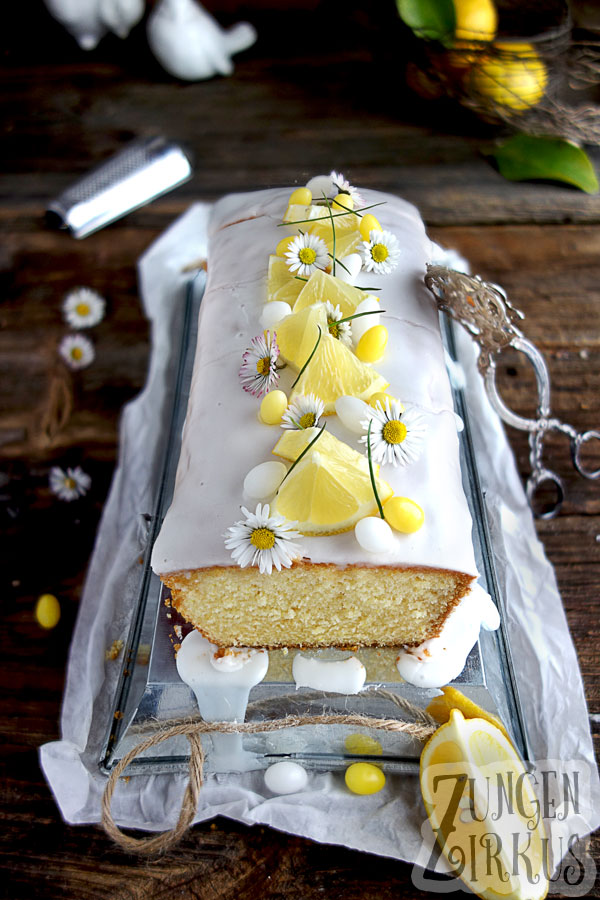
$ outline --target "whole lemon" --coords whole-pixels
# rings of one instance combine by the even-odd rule
[[[496,34],[498,19],[496,8],[492,0],[454,0],[455,16],[455,41],[492,41]]]
[[[475,64],[471,72],[470,85],[471,93],[493,105],[505,107],[511,110],[521,111],[537,105],[544,95],[548,79],[547,68],[530,43],[494,42],[494,48],[499,55],[485,57]]]

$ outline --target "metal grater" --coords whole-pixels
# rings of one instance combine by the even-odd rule
[[[192,174],[192,165],[189,155],[177,144],[159,136],[138,139],[70,187],[50,203],[47,209],[47,218],[49,223],[63,229],[68,229],[75,238],[82,239],[188,180]]]

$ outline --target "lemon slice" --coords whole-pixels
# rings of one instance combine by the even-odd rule
[[[378,513],[367,465],[363,457],[360,465],[351,464],[324,452],[318,452],[318,441],[314,449],[307,454],[290,473],[281,486],[273,504],[273,512],[298,523],[297,530],[306,535],[325,535],[341,533],[350,530],[360,518]],[[387,482],[376,479],[377,489],[382,502],[393,493]]]
[[[318,325],[324,334],[327,330],[327,316],[325,304],[319,303],[305,308],[284,318],[276,327],[277,341],[281,355],[285,361],[300,369],[310,355],[319,336]]]
[[[442,688],[442,695],[434,698],[428,705],[426,710],[438,723],[442,724],[449,721],[451,710],[455,708],[461,711],[465,718],[480,718],[484,719],[497,727],[510,742],[509,735],[500,719],[482,708],[455,687],[447,686]]]
[[[357,307],[367,296],[364,292],[353,286],[347,284],[321,270],[317,270],[310,277],[301,290],[293,307],[293,312],[296,313],[308,306],[329,301],[334,307],[339,305],[343,317],[350,316],[355,312]]]
[[[362,362],[340,341],[327,333],[322,335],[312,359],[298,380],[290,396],[290,403],[300,394],[306,395],[312,393],[319,397],[324,404],[324,413],[328,415],[335,412],[335,400],[342,396],[350,395],[367,402],[372,394],[385,390],[389,383],[371,367]]]
[[[280,301],[287,302],[293,307],[306,282],[298,279],[293,276],[288,267],[284,258],[274,255],[270,255],[269,260],[267,283],[267,298],[269,302],[274,301]]]
[[[449,721],[438,729],[426,744],[421,756],[420,771],[421,790],[428,817],[444,856],[453,870],[475,894],[488,900],[543,900],[548,890],[547,840],[536,797],[522,762],[503,733],[486,719],[478,718],[466,719],[458,709],[451,709]]]
[[[319,438],[318,445],[315,449],[331,458],[351,466],[356,466],[368,473],[368,460],[365,456],[325,429]],[[320,429],[314,426],[306,429],[290,429],[285,431],[279,439],[272,452],[275,455],[293,462],[316,436]],[[380,467],[374,464],[374,470],[377,475]]]

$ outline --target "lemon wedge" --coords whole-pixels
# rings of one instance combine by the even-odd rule
[[[367,402],[372,394],[385,390],[389,383],[371,367],[362,362],[340,341],[325,332],[321,338],[312,359],[298,380],[290,396],[290,403],[300,394],[306,395],[312,393],[319,397],[324,404],[324,415],[335,413],[335,402],[340,396],[350,395]]]
[[[273,503],[272,512],[298,523],[295,528],[305,535],[324,535],[337,534],[352,529],[358,520],[366,516],[377,514],[377,507],[369,475],[367,459],[360,457],[360,463],[351,463],[331,455],[327,451],[319,452],[317,442],[314,449],[309,451],[283,482]],[[376,479],[377,489],[382,503],[392,494],[392,490],[386,482]]]
[[[318,325],[324,334],[327,330],[327,316],[325,304],[319,303],[305,308],[284,318],[276,327],[277,341],[281,355],[285,361],[299,369],[306,361],[310,355],[319,336]]]
[[[309,278],[302,288],[293,307],[293,312],[296,313],[303,309],[316,303],[322,303],[329,301],[334,307],[339,306],[344,318],[355,313],[357,307],[367,296],[364,292],[321,270],[317,270]]]
[[[355,466],[368,473],[368,462],[365,456],[343,441],[334,436],[331,432],[324,430],[319,438],[318,445],[315,449],[331,458],[351,466]],[[275,455],[294,462],[316,436],[320,429],[314,426],[303,429],[286,429],[271,452]],[[375,474],[379,473],[379,465],[374,465]]]
[[[285,258],[275,255],[270,255],[269,260],[267,283],[267,299],[269,302],[274,301],[281,301],[286,302],[293,307],[306,282],[305,282],[294,277],[286,263]]]
[[[548,890],[547,840],[536,797],[522,762],[501,730],[484,718],[465,719],[459,709],[452,709],[448,722],[440,727],[427,742],[421,756],[420,785],[427,814],[443,854],[453,870],[477,896],[490,900],[543,900]]]
[[[497,727],[510,742],[510,737],[500,719],[485,710],[455,687],[445,686],[442,690],[442,695],[434,698],[428,705],[426,710],[438,723],[442,724],[448,721],[453,708],[460,710],[466,719],[475,718],[480,718],[484,719]]]

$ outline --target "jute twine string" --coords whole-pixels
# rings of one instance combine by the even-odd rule
[[[428,715],[408,701],[404,700],[399,705],[420,721],[414,722],[385,718],[377,718],[360,714],[343,714],[291,715],[269,721],[240,723],[234,722],[206,722],[202,720],[186,720],[164,726],[137,745],[122,758],[110,774],[102,800],[102,823],[106,832],[123,850],[149,856],[168,850],[178,842],[191,825],[197,809],[199,793],[203,783],[203,768],[205,756],[200,735],[215,732],[226,734],[242,734],[265,733],[307,725],[345,725],[405,734],[425,742],[437,728]],[[172,829],[149,838],[135,838],[126,834],[116,825],[111,812],[112,799],[118,780],[128,765],[147,750],[169,739],[178,736],[185,736],[190,744],[189,779],[183,798],[178,820]]]

